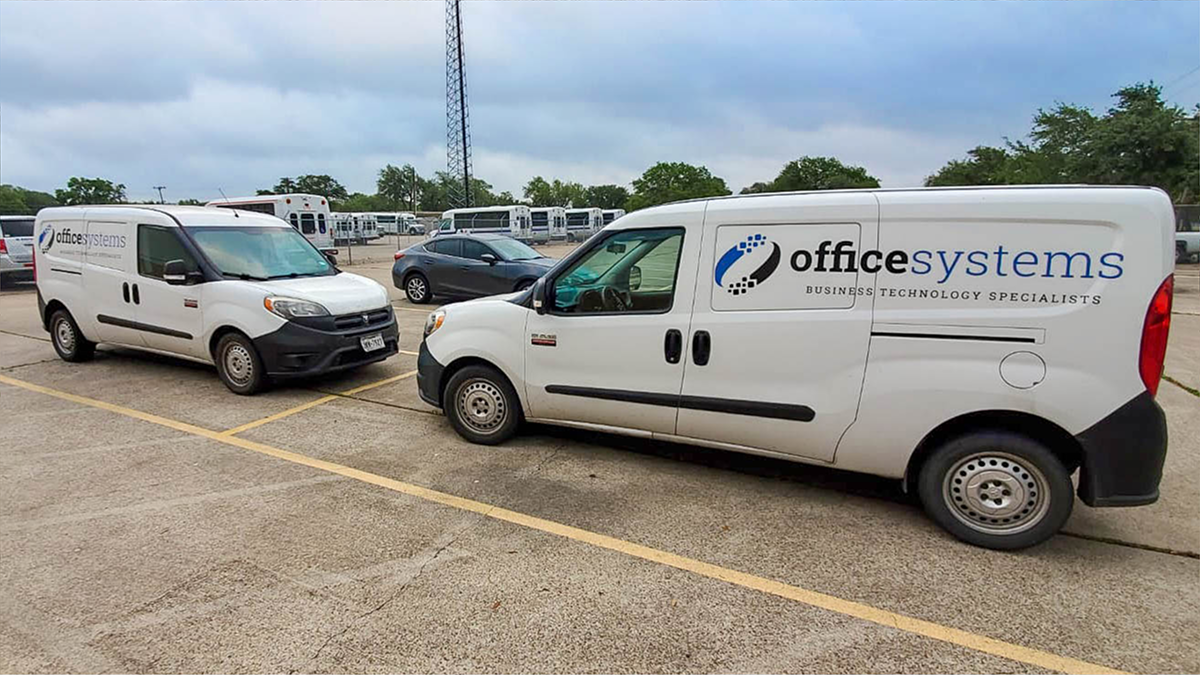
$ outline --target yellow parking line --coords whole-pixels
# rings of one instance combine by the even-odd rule
[[[349,478],[432,502],[481,515],[674,568],[902,631],[1037,667],[1071,674],[1106,673],[1124,673],[1103,666],[1015,644],[836,597],[593,532],[411,484],[214,431],[179,421],[26,382],[0,374],[1,383],[108,411]]]
[[[393,309],[402,311],[419,312],[425,314],[429,314],[432,310],[424,310],[412,308],[405,307],[401,307],[393,305]]]
[[[341,392],[337,394],[331,394],[269,416],[220,432],[224,436],[233,436],[240,433],[295,414],[337,399],[342,396],[349,396],[410,377],[416,374],[416,370]]]
[[[409,355],[419,356],[419,353],[417,352],[408,351],[404,350],[399,350],[399,353]]]

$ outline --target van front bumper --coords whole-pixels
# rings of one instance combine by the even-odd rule
[[[344,331],[328,331],[302,325],[294,321],[287,321],[277,330],[252,340],[270,377],[278,379],[308,377],[357,367],[381,361],[399,352],[399,334],[394,314],[386,324]],[[381,333],[385,344],[384,348],[367,352],[362,349],[361,338]]]
[[[445,367],[434,358],[427,347],[426,342],[422,340],[419,350],[417,366],[418,367],[417,378],[418,392],[421,399],[428,404],[438,408],[442,408],[441,395],[441,380]]]
[[[1154,503],[1158,499],[1160,482],[1167,448],[1167,428],[1164,412],[1147,390],[1140,394],[1076,437],[1083,450],[1078,494],[1082,501],[1092,507],[1136,506]]]

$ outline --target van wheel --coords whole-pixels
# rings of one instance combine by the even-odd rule
[[[452,426],[464,438],[473,443],[491,445],[502,443],[515,434],[521,415],[521,405],[515,391],[505,377],[496,369],[488,366],[472,365],[463,368],[455,373],[447,383],[443,398],[443,407]]]
[[[86,339],[71,315],[66,309],[59,309],[52,314],[50,321],[50,331],[53,345],[56,352],[64,361],[73,362],[83,362],[93,359],[96,344]]]
[[[429,286],[428,281],[425,276],[419,273],[413,273],[405,281],[404,289],[407,299],[414,304],[425,304],[431,299],[432,295]]]
[[[218,342],[215,357],[218,373],[225,385],[233,392],[240,395],[252,395],[266,388],[269,383],[263,364],[252,343],[248,338],[238,333],[227,333]]]
[[[922,467],[919,477],[919,495],[926,511],[933,520],[959,539],[981,547],[1003,550],[1021,549],[1040,543],[1054,535],[1070,516],[1074,501],[1073,487],[1069,473],[1060,460],[1041,443],[1016,433],[993,431],[974,433],[956,438],[934,451]]]

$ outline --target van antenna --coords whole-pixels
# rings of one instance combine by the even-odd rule
[[[231,203],[231,200],[228,198],[220,187],[218,187],[218,190],[227,203]],[[232,209],[236,219],[241,217],[238,214],[236,209]]]

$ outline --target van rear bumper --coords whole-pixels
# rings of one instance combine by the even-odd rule
[[[385,325],[346,332],[334,332],[319,330],[288,321],[277,330],[252,340],[270,377],[278,379],[308,377],[358,367],[383,360],[398,353],[399,334],[395,318]],[[367,352],[362,349],[360,338],[378,333],[382,335],[385,345],[383,349]]]
[[[1168,439],[1165,415],[1150,393],[1145,391],[1075,437],[1082,447],[1083,455],[1078,493],[1082,501],[1093,507],[1137,506],[1154,503],[1158,498]]]

